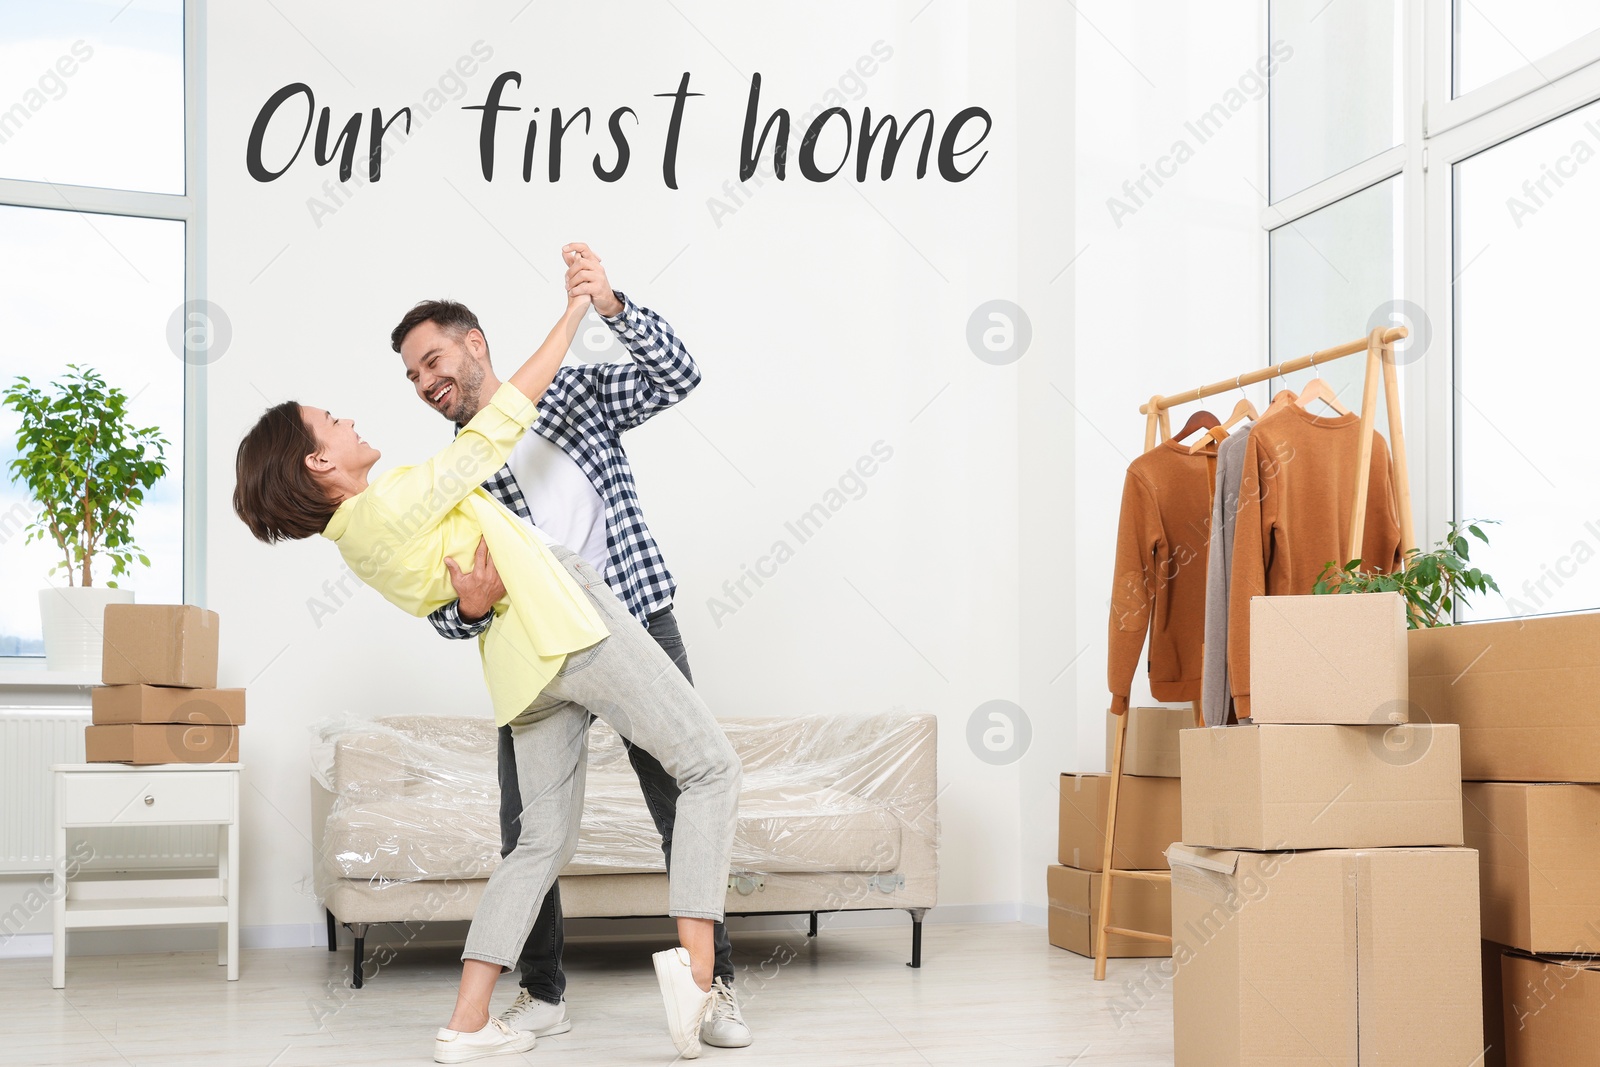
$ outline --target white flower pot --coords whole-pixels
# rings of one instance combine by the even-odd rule
[[[47,669],[51,671],[89,672],[97,679],[101,674],[103,640],[103,615],[106,604],[134,603],[134,592],[126,589],[91,586],[86,587],[48,588],[39,591],[39,596]]]

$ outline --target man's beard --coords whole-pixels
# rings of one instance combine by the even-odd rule
[[[482,366],[469,359],[462,359],[463,371],[454,381],[454,403],[450,410],[441,413],[457,425],[464,425],[479,411],[481,391],[485,376]]]

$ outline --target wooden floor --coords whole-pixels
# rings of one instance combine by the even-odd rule
[[[994,1064],[1011,1067],[1171,1064],[1171,991],[1153,960],[1112,961],[1108,982],[1092,982],[1092,962],[1047,945],[1043,929],[1018,923],[927,926],[923,969],[908,969],[909,928],[825,929],[815,942],[798,933],[748,933],[736,939],[737,987],[757,1043],[745,1050],[706,1049],[701,1062],[735,1065],[839,1065]],[[286,949],[245,951],[238,983],[227,983],[212,954],[69,957],[66,990],[49,988],[49,959],[0,961],[0,1064],[139,1067],[431,1063],[431,1038],[453,1004],[458,948],[409,946],[357,991],[347,986],[348,950]],[[525,1055],[491,1058],[486,1064],[669,1064],[674,1058],[647,953],[665,944],[568,944],[569,1006],[575,1027]],[[516,993],[509,977],[498,988],[494,1007],[500,1011]]]

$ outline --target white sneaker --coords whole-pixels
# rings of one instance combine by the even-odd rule
[[[713,994],[701,990],[693,978],[689,953],[681,947],[653,954],[653,962],[665,1003],[669,1033],[678,1052],[685,1059],[696,1059],[701,1053],[700,1030]]]
[[[701,1040],[704,1044],[721,1048],[742,1048],[753,1044],[753,1034],[743,1019],[732,989],[721,977],[713,981],[710,1003],[700,1033]]]
[[[497,1018],[491,1017],[481,1030],[470,1033],[441,1028],[435,1037],[434,1062],[452,1064],[509,1053],[521,1053],[533,1049],[537,1039],[535,1034],[516,1031]]]
[[[511,1007],[498,1017],[514,1030],[535,1034],[539,1037],[547,1037],[566,1033],[572,1029],[572,1021],[567,1017],[565,1000],[554,1004],[538,999],[522,988]]]

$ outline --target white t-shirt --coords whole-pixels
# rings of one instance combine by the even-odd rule
[[[609,560],[604,503],[586,473],[558,446],[532,430],[525,433],[510,455],[508,465],[522,493],[538,533],[546,540],[564,545],[588,561],[602,577],[608,576]]]

